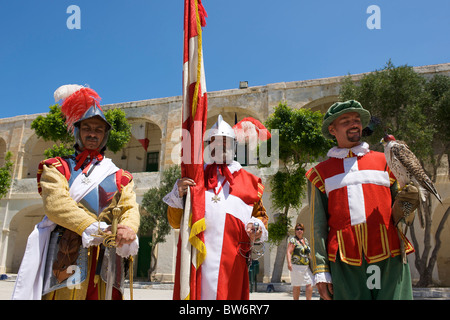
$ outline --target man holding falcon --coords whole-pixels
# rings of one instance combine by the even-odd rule
[[[412,290],[410,270],[405,255],[411,253],[415,250],[398,227],[394,224],[393,211],[402,209],[396,203],[404,199],[408,199],[417,208],[419,195],[416,188],[412,188],[398,192],[396,179],[387,164],[384,153],[369,150],[369,145],[361,141],[362,131],[369,123],[371,117],[369,111],[363,108],[359,102],[352,100],[344,102],[337,102],[330,107],[324,117],[322,131],[324,136],[331,139],[335,138],[338,144],[326,154],[329,158],[307,171],[311,213],[311,243],[312,267],[318,289],[322,299],[412,299]]]

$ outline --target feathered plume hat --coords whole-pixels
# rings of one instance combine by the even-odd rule
[[[111,126],[107,120],[100,106],[100,97],[93,89],[79,85],[69,84],[71,85],[64,85],[58,88],[54,93],[55,102],[59,102],[61,106],[61,111],[64,115],[66,119],[66,123],[69,132],[72,132],[79,147],[83,147],[83,145],[79,133],[79,126],[82,121],[94,117],[99,117],[106,123],[106,132],[105,137],[100,147],[100,150],[105,147],[108,139]]]
[[[240,143],[244,143],[250,139],[256,138],[262,141],[266,141],[271,138],[271,134],[263,124],[258,120],[251,117],[246,117],[234,125],[233,128],[235,132],[237,141]]]

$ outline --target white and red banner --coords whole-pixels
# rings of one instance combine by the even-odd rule
[[[206,26],[205,19],[207,15],[200,0],[185,0],[184,23],[183,86],[182,124],[183,132],[181,169],[183,177],[188,177],[196,181],[196,186],[190,187],[187,197],[180,230],[180,238],[177,259],[177,266],[174,293],[174,299],[180,299],[201,300],[201,267],[206,255],[206,249],[204,241],[205,219],[205,189],[203,165],[203,136],[206,128],[207,116],[207,98],[202,46],[202,27]]]
[[[141,144],[143,148],[144,148],[146,152],[148,150],[149,142],[150,142],[146,135],[146,123],[144,122],[140,122],[136,123],[133,123],[131,129],[132,136],[136,138]]]

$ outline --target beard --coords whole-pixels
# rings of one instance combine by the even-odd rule
[[[96,137],[87,137],[83,143],[84,148],[91,150],[95,150],[98,149],[99,145],[99,139]]]
[[[347,136],[347,140],[351,142],[359,142],[361,138],[361,130],[359,130],[359,128],[353,128],[351,129],[350,129],[346,132]],[[358,129],[358,131],[357,133],[350,133],[351,130],[356,130],[354,129]]]

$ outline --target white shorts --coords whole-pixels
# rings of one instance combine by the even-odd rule
[[[313,275],[309,267],[309,265],[300,265],[292,264],[292,271],[290,272],[291,278],[291,285],[294,286],[298,286],[313,285]]]

